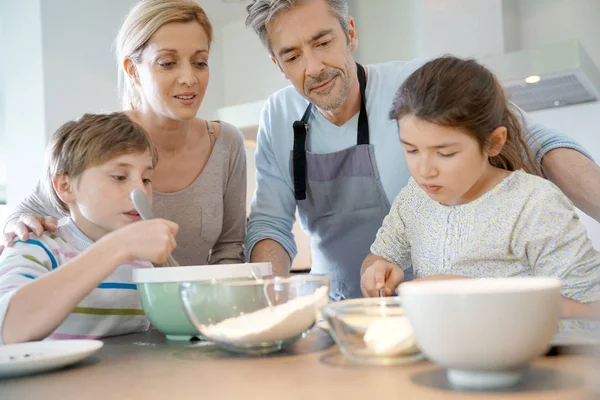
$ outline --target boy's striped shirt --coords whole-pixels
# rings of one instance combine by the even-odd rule
[[[153,268],[151,263],[137,261],[121,265],[84,299],[77,306],[63,322],[47,339],[98,338],[148,330],[149,322],[142,309],[136,286],[132,280],[132,271],[137,268]],[[76,227],[73,220],[69,219],[60,225],[56,233],[45,232],[40,238],[34,235],[26,242],[17,241],[13,247],[5,249],[0,256],[0,344],[2,344],[2,324],[12,296],[22,286],[60,267],[86,250],[94,243]]]

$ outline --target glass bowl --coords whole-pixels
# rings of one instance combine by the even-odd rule
[[[178,286],[178,282],[203,281],[209,281],[217,279],[250,279],[253,275],[252,269],[256,268],[263,276],[271,275],[272,271],[271,263],[248,263],[244,264],[228,264],[193,266],[161,268],[133,269],[133,279],[136,284],[144,312],[154,327],[165,334],[168,340],[187,341],[199,334],[183,311],[180,298]]]
[[[330,280],[329,276],[309,274],[290,277],[276,277],[267,279],[219,280],[200,282],[183,282],[179,284],[180,296],[184,312],[203,338],[229,351],[260,355],[273,352],[305,336],[316,322],[318,308],[328,303]]]
[[[384,365],[399,364],[417,361],[424,358],[416,344],[413,332],[398,297],[388,297],[384,298],[374,298],[356,299],[349,301],[343,301],[325,306],[320,310],[328,324],[328,328],[332,337],[338,346],[342,354],[351,360],[362,364],[377,365]]]

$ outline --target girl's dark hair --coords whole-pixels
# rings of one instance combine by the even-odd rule
[[[491,134],[497,127],[504,126],[507,130],[507,140],[499,155],[489,158],[490,165],[510,171],[521,169],[533,174],[542,175],[536,161],[522,134],[523,129],[520,120],[512,110],[501,86],[494,74],[474,60],[445,56],[428,62],[409,76],[397,92],[389,117],[397,121],[407,115],[412,115],[420,119],[440,126],[458,128],[473,137],[483,150],[488,144]]]

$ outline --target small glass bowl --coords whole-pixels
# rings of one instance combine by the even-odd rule
[[[417,346],[409,323],[398,297],[388,297],[384,298],[375,298],[355,299],[348,301],[343,301],[325,306],[320,310],[328,323],[330,333],[343,355],[349,359],[360,364],[381,365],[403,364],[424,359]]]
[[[277,277],[266,279],[215,280],[208,282],[183,282],[178,285],[184,312],[202,337],[229,351],[260,355],[277,351],[305,336],[315,323],[318,309],[328,302],[330,278],[324,275],[307,274],[290,277]]]

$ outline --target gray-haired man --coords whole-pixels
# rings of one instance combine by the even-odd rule
[[[275,273],[286,274],[297,251],[292,232],[297,207],[302,227],[310,235],[313,273],[326,273],[332,276],[331,297],[335,300],[360,296],[360,267],[394,198],[406,184],[410,176],[404,161],[396,123],[387,117],[396,90],[409,75],[423,64],[424,60],[376,64],[363,67],[355,63],[352,53],[358,44],[354,21],[348,14],[348,5],[346,0],[256,0],[248,6],[247,24],[258,34],[270,53],[273,61],[294,86],[280,90],[269,98],[261,116],[256,154],[257,184],[247,233],[247,253],[253,262],[272,261]],[[596,199],[600,198],[600,168],[589,159],[584,149],[570,138],[541,126],[528,122],[529,142],[545,172],[581,209],[600,220],[600,206]],[[386,295],[391,294],[391,288],[386,288]]]

